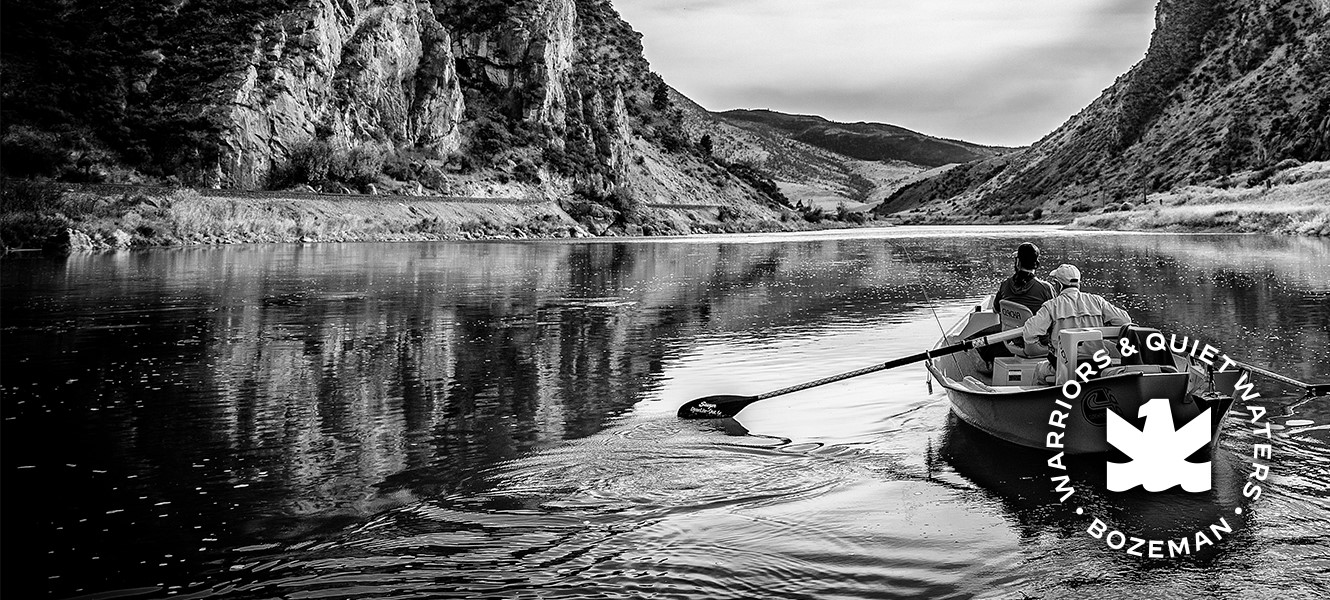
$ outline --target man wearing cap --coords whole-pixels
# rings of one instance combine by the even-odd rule
[[[1058,295],[1042,305],[1023,327],[1023,337],[1028,345],[1042,339],[1053,351],[1050,362],[1060,355],[1058,331],[1069,328],[1115,326],[1125,325],[1131,322],[1130,314],[1097,295],[1080,291],[1081,274],[1078,268],[1069,264],[1062,264],[1049,274],[1058,288]],[[1047,373],[1041,370],[1041,374],[1051,373],[1051,365]]]

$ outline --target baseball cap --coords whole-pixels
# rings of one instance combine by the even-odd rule
[[[1075,284],[1079,283],[1081,276],[1079,269],[1073,265],[1067,264],[1062,264],[1050,273],[1051,277],[1064,285]]]

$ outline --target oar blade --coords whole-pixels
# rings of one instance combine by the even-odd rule
[[[759,399],[752,396],[724,395],[714,395],[693,400],[686,403],[678,409],[678,417],[684,419],[712,419],[733,417],[744,408]]]

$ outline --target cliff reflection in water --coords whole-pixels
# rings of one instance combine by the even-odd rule
[[[699,322],[704,310],[674,290],[662,290],[652,311],[638,309],[649,294],[621,297],[631,258],[616,246],[553,246],[538,254],[496,245],[421,247],[418,254],[378,256],[367,248],[319,249],[315,255],[298,253],[285,268],[311,277],[280,277],[275,285],[263,286],[262,265],[235,265],[236,280],[222,283],[228,292],[213,320],[216,341],[209,347],[204,387],[219,395],[213,407],[220,443],[242,455],[261,454],[269,479],[285,483],[286,510],[307,513],[347,507],[399,489],[430,495],[459,492],[484,482],[471,479],[480,471],[533,448],[591,434],[633,405],[654,382],[669,346],[652,342],[663,333]]]
[[[10,382],[32,377],[51,387],[78,372],[77,397],[60,416],[99,431],[99,441],[81,450],[39,440],[35,429],[16,434],[74,464],[108,453],[125,457],[138,476],[176,480],[183,493],[199,484],[231,483],[226,494],[260,515],[366,514],[416,495],[463,493],[485,487],[483,471],[522,452],[595,433],[658,386],[663,365],[689,349],[695,337],[807,327],[817,321],[880,318],[919,304],[918,279],[898,257],[848,239],[811,245],[683,244],[497,244],[280,246],[68,257],[53,282],[6,289],[6,322],[41,320],[34,328],[6,331],[6,362],[23,357],[31,372],[5,371]],[[56,432],[70,423],[32,414]],[[943,282],[932,282],[932,294],[944,295]]]
[[[1045,271],[1063,261],[1081,265],[1089,289],[1128,308],[1137,321],[1213,343],[1236,357],[1308,380],[1330,374],[1330,241],[1258,236],[1117,236],[1043,231],[1031,236],[938,229],[844,235],[589,243],[479,243],[262,246],[6,260],[3,283],[0,371],[3,375],[6,589],[31,584],[57,597],[162,583],[226,581],[226,568],[269,544],[287,543],[297,550],[419,501],[489,511],[496,496],[521,504],[521,494],[496,494],[517,459],[543,456],[552,465],[539,476],[579,487],[598,470],[635,473],[645,453],[677,473],[704,472],[714,466],[668,440],[590,459],[567,449],[596,442],[565,443],[607,430],[671,417],[677,401],[707,393],[766,391],[917,351],[935,342],[934,307],[944,320],[990,292],[1010,270],[1010,250],[1027,237],[1044,247]],[[807,425],[829,446],[890,437],[902,463],[925,454],[929,432],[942,430],[942,418],[924,417],[919,436],[882,433],[894,415],[936,402],[901,369],[864,385],[892,385]],[[1068,525],[1037,502],[1026,507],[1021,486],[999,480],[992,488],[1029,541]],[[674,480],[640,477],[625,496],[675,498]],[[1322,481],[1313,477],[1280,487],[1291,499],[1321,501]],[[768,412],[765,425],[773,435],[796,438],[791,424]],[[836,418],[873,411],[883,422],[833,423]],[[1320,460],[1309,445],[1298,460]],[[809,464],[776,464],[803,473]],[[1262,382],[1267,398],[1280,394]]]

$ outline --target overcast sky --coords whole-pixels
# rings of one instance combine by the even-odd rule
[[[1085,106],[1143,57],[1153,26],[1155,0],[614,0],[615,8],[643,35],[647,58],[669,84],[709,109],[766,108],[790,113],[817,114],[834,120],[887,122],[932,135],[989,144],[1014,146],[1033,143]]]

